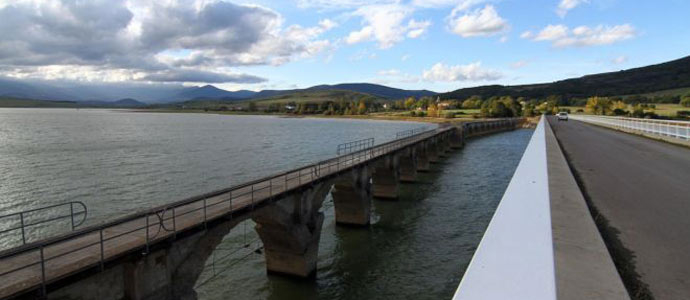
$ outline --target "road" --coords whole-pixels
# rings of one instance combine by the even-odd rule
[[[641,282],[647,285],[654,299],[690,299],[690,149],[677,146],[576,121],[560,122],[550,119],[554,131],[573,169],[578,173],[584,187],[584,192],[598,211],[618,233],[617,240],[621,242],[624,248],[632,252],[632,262]],[[607,238],[607,244],[616,239]],[[632,294],[633,298],[646,298]]]

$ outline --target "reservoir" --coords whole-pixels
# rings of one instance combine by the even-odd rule
[[[0,109],[0,210],[2,214],[69,201],[83,201],[89,208],[88,225],[128,213],[262,177],[334,156],[339,143],[374,137],[377,144],[394,139],[396,132],[432,125],[410,122],[306,118],[302,119],[267,116],[236,116],[201,114],[172,114],[93,110],[47,109]],[[200,299],[450,299],[519,161],[531,135],[532,130],[517,130],[469,140],[464,149],[455,151],[441,163],[432,165],[431,172],[420,175],[418,183],[402,185],[400,199],[396,201],[374,201],[374,218],[370,227],[363,229],[336,227],[331,198],[327,199],[323,207],[326,217],[321,236],[316,281],[300,281],[266,274],[261,247],[250,220],[238,225],[226,238],[209,262],[196,287]],[[12,246],[7,241],[1,248]]]

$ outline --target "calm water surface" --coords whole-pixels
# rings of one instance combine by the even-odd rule
[[[0,214],[72,200],[84,201],[89,207],[89,222],[94,223],[130,212],[229,186],[334,156],[337,143],[375,136],[377,144],[394,138],[396,132],[430,125],[400,122],[318,119],[293,119],[257,116],[231,116],[196,114],[159,114],[98,110],[41,109],[0,109]],[[326,216],[321,236],[316,281],[303,281],[266,275],[261,245],[250,221],[238,224],[209,259],[196,289],[200,299],[445,299],[451,298],[512,175],[532,134],[532,130],[517,130],[470,140],[463,150],[456,151],[440,164],[432,165],[432,171],[421,175],[418,183],[402,185],[399,201],[374,201],[373,225],[365,229],[336,227],[332,201],[329,196],[322,208]]]
[[[337,145],[343,142],[373,137],[380,143],[394,139],[396,132],[431,125],[427,124],[383,121],[283,118],[268,116],[236,116],[205,114],[185,114],[145,113],[105,110],[45,109],[0,109],[0,215],[22,210],[71,201],[82,201],[89,207],[88,225],[143,209],[156,206],[256,179],[335,156]],[[11,241],[0,236],[0,250],[9,246]]]

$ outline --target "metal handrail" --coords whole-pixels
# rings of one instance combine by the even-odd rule
[[[337,147],[337,153],[338,155],[345,154],[364,149],[369,148],[374,146],[375,142],[374,138],[366,138],[368,139],[364,139],[345,143],[339,144]]]
[[[419,128],[402,131],[396,133],[396,137],[397,139],[411,136],[421,133],[428,130],[428,128],[426,127],[421,127]]]
[[[306,166],[259,179],[228,188],[219,190],[150,209],[98,225],[92,226],[51,238],[27,244],[0,253],[0,260],[31,251],[39,251],[40,261],[31,262],[0,274],[0,283],[2,277],[40,264],[42,273],[41,288],[45,293],[45,286],[52,280],[45,277],[46,262],[92,247],[100,246],[100,257],[94,262],[84,264],[83,269],[99,264],[102,269],[106,261],[121,254],[144,248],[144,253],[148,253],[151,244],[169,238],[175,238],[179,232],[200,225],[206,226],[208,222],[227,215],[231,218],[234,213],[247,209],[253,210],[256,206],[279,195],[301,188],[320,178],[334,176],[360,164],[417,143],[433,136],[439,135],[454,129],[454,127],[433,129],[411,136],[352,152]],[[105,243],[136,232],[144,235],[145,243],[140,245],[106,257],[105,252]],[[98,240],[79,245],[80,247],[49,256],[44,253],[45,249],[56,244],[78,239],[94,233],[98,233]],[[177,218],[203,210],[203,219],[187,228],[177,228]],[[211,218],[207,214],[208,209],[222,204],[228,206],[227,210]],[[114,231],[119,226],[140,220],[144,225],[129,227],[123,232],[109,233],[107,229]],[[227,194],[227,198],[223,197],[218,201],[209,203],[209,199]],[[236,205],[238,199],[251,202]],[[500,121],[489,121],[488,123],[500,125]],[[158,229],[151,237],[151,227]],[[257,196],[257,194],[266,194],[266,190],[269,195]],[[188,207],[196,204],[201,207]]]
[[[18,226],[7,229],[0,230],[0,236],[10,232],[16,232],[21,233],[22,245],[27,245],[27,229],[31,227],[56,221],[69,218],[71,219],[71,229],[73,230],[84,223],[88,214],[87,206],[82,201],[71,201],[64,203],[58,204],[22,211],[0,216],[0,224],[7,222],[12,222],[12,218],[19,218],[13,222],[20,224]],[[27,221],[27,216],[38,212],[56,209],[57,208],[67,207],[69,205],[70,211],[69,215],[64,215],[52,216],[33,222],[29,219]],[[74,218],[80,215],[83,215],[80,220]],[[75,212],[75,207],[82,207]]]
[[[644,132],[656,135],[666,136],[684,140],[690,140],[690,121],[661,120],[645,119],[621,117],[607,116],[581,115],[571,115],[571,119],[597,124],[605,125],[620,129],[626,129]]]

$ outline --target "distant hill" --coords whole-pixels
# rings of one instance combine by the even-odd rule
[[[537,98],[542,98],[552,95],[559,95],[569,98],[577,97],[582,98],[592,96],[610,96],[627,95],[651,93],[664,90],[669,90],[690,87],[690,56],[684,58],[660,64],[615,72],[591,75],[543,84],[507,86],[495,85],[460,89],[439,95],[445,99],[451,98],[462,99],[475,95],[479,95],[483,97],[502,96]]]
[[[381,98],[390,99],[401,99],[409,97],[417,97],[417,98],[436,95],[436,93],[428,90],[406,90],[388,87],[381,85],[365,83],[345,83],[347,84],[325,85],[319,85],[304,89],[282,90],[264,90],[257,93],[252,97],[255,99],[259,99],[310,91],[324,91],[328,90],[337,91],[348,91],[366,94]]]
[[[187,88],[172,97],[177,100],[204,99],[220,99],[224,98],[233,99],[245,99],[253,97],[256,93],[256,92],[246,90],[242,90],[233,92],[221,89],[211,85],[207,85],[200,87],[193,87]]]
[[[110,102],[106,101],[83,101],[77,102],[80,106],[87,107],[93,107],[116,108],[129,108],[144,107],[148,104],[129,98],[125,98],[127,99],[122,99],[115,101]]]

